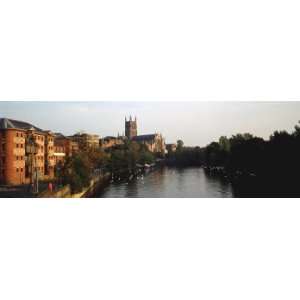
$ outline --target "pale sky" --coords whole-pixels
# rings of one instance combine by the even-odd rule
[[[69,102],[6,102],[0,101],[0,116],[28,122],[40,128],[62,133],[68,135],[81,131],[100,135],[101,137],[120,134],[124,133],[124,116],[137,116],[138,124],[138,134],[144,134],[158,132],[162,133],[168,143],[172,143],[181,138],[187,146],[204,146],[213,141],[217,141],[222,134],[229,137],[234,134],[248,132],[266,139],[276,130],[286,130],[290,132],[300,119],[300,102],[193,102],[189,101],[175,102]]]

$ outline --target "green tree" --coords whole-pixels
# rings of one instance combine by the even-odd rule
[[[225,136],[221,136],[219,139],[219,143],[221,148],[221,150],[223,150],[227,152],[231,151],[230,150],[230,143],[229,139]]]
[[[298,124],[294,126],[294,130],[295,130],[293,133],[294,136],[296,137],[300,137],[300,128],[299,124],[300,126],[300,121],[298,121]]]
[[[178,140],[177,143],[177,151],[181,151],[182,150],[184,146],[184,142],[182,140]]]
[[[148,151],[142,151],[140,154],[138,161],[139,164],[150,164],[154,162],[155,158],[153,154]]]
[[[83,188],[88,186],[90,182],[92,175],[93,168],[91,163],[87,155],[83,153],[77,153],[77,154],[67,159],[62,171],[65,185],[66,184],[70,184],[72,192],[78,192],[82,191]]]

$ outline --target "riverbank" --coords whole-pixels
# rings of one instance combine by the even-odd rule
[[[81,192],[76,193],[72,193],[72,190],[70,185],[66,185],[54,191],[45,191],[39,194],[38,197],[43,198],[84,198],[93,196],[96,191],[100,189],[109,184],[111,178],[111,174],[110,173],[106,173],[106,174],[94,176],[90,181],[89,185],[87,187],[83,188]]]

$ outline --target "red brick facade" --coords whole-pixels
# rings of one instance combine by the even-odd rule
[[[1,132],[1,179],[0,179],[2,183],[13,184],[20,184],[25,183],[25,143],[26,133],[21,130],[10,129]]]
[[[72,140],[71,138],[62,136],[64,137],[61,137],[55,138],[55,147],[57,147],[55,152],[60,153],[58,152],[63,152],[65,153],[67,157],[71,156],[75,153],[79,151],[79,147],[78,143]]]
[[[63,165],[65,161],[66,157],[66,150],[64,146],[62,145],[55,145],[54,148],[54,152],[55,166],[59,165],[59,164]]]
[[[40,180],[46,179],[50,179],[54,177],[54,135],[50,132],[41,132],[33,130],[27,130],[11,128],[1,130],[0,135],[0,145],[1,143],[0,152],[0,180],[2,184],[15,185],[29,183],[32,176],[32,172],[37,172]],[[29,136],[32,136],[36,146],[36,150],[35,154],[30,154],[26,150],[30,149],[27,147]]]

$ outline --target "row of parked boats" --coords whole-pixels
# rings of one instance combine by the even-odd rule
[[[134,170],[128,172],[128,170],[121,172],[120,171],[117,175],[116,173],[111,175],[111,183],[123,180],[125,180],[128,182],[134,179],[134,178],[139,179],[143,179],[145,174],[149,173],[150,172],[155,168],[160,165],[164,161],[161,159],[157,159],[156,161],[150,164],[144,163],[146,164],[139,164],[137,163]]]
[[[205,172],[209,173],[209,174],[222,176],[231,180],[235,180],[240,178],[243,177],[256,177],[256,174],[249,172],[243,172],[238,170],[234,172],[228,173],[224,167],[216,166],[205,166],[203,167],[205,171]]]

